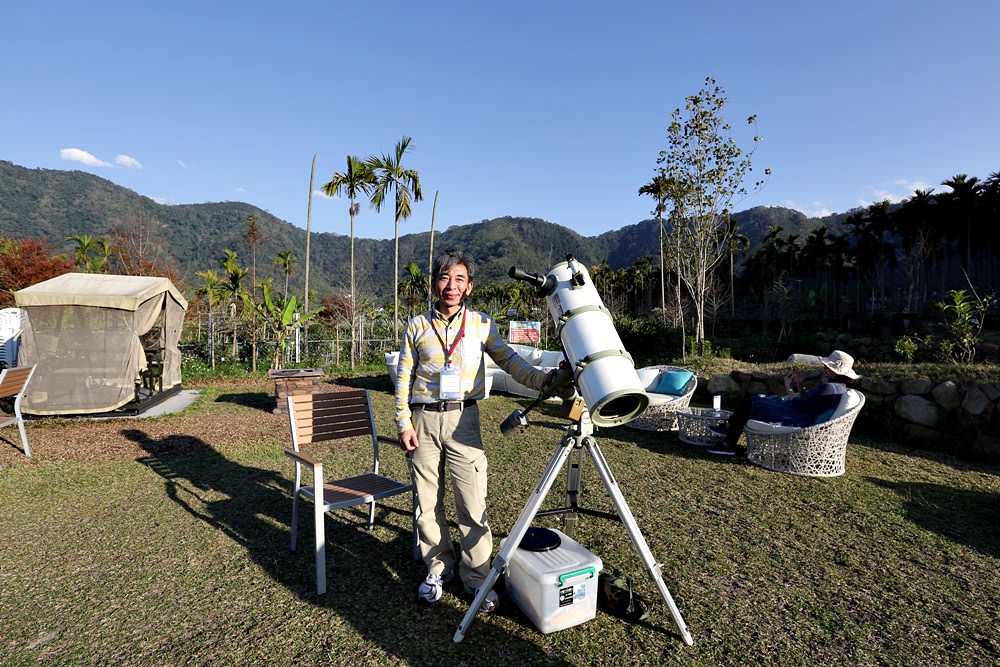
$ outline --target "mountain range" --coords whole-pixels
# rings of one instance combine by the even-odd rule
[[[273,264],[277,254],[290,249],[297,261],[289,281],[289,291],[300,294],[304,286],[306,231],[245,202],[226,202],[167,206],[92,174],[74,170],[31,169],[0,160],[0,237],[43,239],[59,251],[71,254],[76,245],[67,238],[74,236],[106,237],[113,225],[145,224],[177,274],[192,285],[198,282],[195,272],[210,268],[223,273],[221,261],[227,249],[237,252],[241,266],[251,267],[253,253],[244,236],[249,215],[255,216],[262,236],[256,247],[256,277],[274,276],[276,286],[284,286],[284,274]],[[540,274],[570,253],[590,266],[604,260],[615,269],[627,267],[643,256],[658,257],[658,227],[655,219],[642,221],[587,238],[568,228],[535,218],[504,217],[434,232],[434,252],[451,247],[464,249],[478,259],[477,284],[509,280],[506,273],[512,265]],[[310,290],[322,295],[349,292],[350,236],[345,234],[313,232],[310,236]],[[366,239],[356,225],[355,244],[356,281],[360,297],[387,299],[392,296],[393,240]],[[813,228],[826,225],[836,232],[846,214],[811,219],[798,211],[780,207],[756,207],[734,214],[741,232],[749,238],[751,253],[772,225],[782,227],[786,233],[804,236]],[[399,242],[400,268],[413,261],[426,273],[431,242],[430,231],[400,235]]]

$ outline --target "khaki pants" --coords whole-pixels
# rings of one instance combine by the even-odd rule
[[[486,510],[487,484],[487,461],[482,444],[478,404],[459,410],[444,412],[413,410],[413,423],[419,439],[419,447],[409,454],[413,464],[413,477],[417,496],[418,512],[417,524],[421,556],[429,572],[442,575],[455,570],[456,560],[447,520],[445,504],[445,471],[449,475],[454,495],[461,549],[461,566],[459,573],[467,593],[474,593],[489,574],[493,543]]]

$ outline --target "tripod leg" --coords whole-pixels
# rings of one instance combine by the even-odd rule
[[[693,645],[693,640],[679,611],[661,575],[660,564],[656,563],[644,538],[627,504],[595,439],[590,435],[583,437],[583,444],[594,463],[595,467],[607,490],[614,506],[629,536],[647,571],[659,590],[686,645]]]
[[[572,453],[567,471],[567,477],[566,506],[571,509],[561,515],[561,519],[563,531],[568,537],[574,537],[575,531],[579,521],[579,513],[572,511],[578,508],[581,494],[580,483],[583,455],[582,448],[577,445]]]
[[[577,439],[571,435],[566,435],[557,447],[533,492],[493,562],[492,568],[460,624],[453,638],[454,643],[461,642],[486,596],[495,584],[499,576],[507,567],[511,555],[525,536],[540,507],[566,460],[574,448]]]

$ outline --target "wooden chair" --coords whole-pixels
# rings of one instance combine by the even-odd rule
[[[855,421],[865,402],[865,395],[857,390],[849,388],[830,418],[814,425],[802,427],[787,426],[753,420],[749,420],[744,430],[747,443],[747,456],[749,461],[770,470],[803,476],[832,477],[844,474],[846,467],[846,454],[849,436]]]
[[[0,415],[0,428],[15,424],[18,426],[23,450],[26,456],[31,457],[31,452],[24,424],[24,420],[21,411],[21,400],[28,384],[37,366],[30,366],[6,368],[0,372],[0,399],[8,399],[13,397],[13,415]]]
[[[398,439],[377,435],[369,395],[365,389],[324,394],[287,396],[292,446],[284,452],[295,462],[291,527],[291,551],[296,550],[299,500],[303,499],[313,503],[314,511],[316,575],[317,595],[326,593],[326,562],[325,513],[362,504],[369,504],[368,531],[375,525],[375,502],[399,494],[410,493],[413,516],[413,554],[417,555],[416,505],[413,485],[379,474],[379,444],[399,445]],[[358,475],[325,482],[323,463],[299,451],[302,445],[324,441],[339,440],[351,441],[359,436],[370,438],[373,455],[371,469]],[[303,466],[311,471],[312,485],[303,484]]]

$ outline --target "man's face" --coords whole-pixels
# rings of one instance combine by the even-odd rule
[[[468,269],[463,264],[457,264],[440,273],[435,284],[435,290],[444,307],[452,307],[460,305],[463,299],[471,293],[473,285],[468,276]]]

